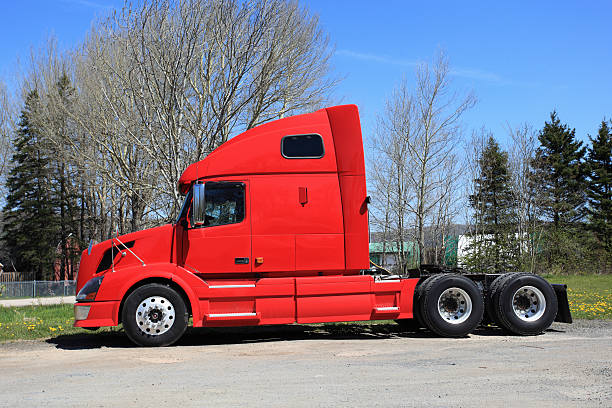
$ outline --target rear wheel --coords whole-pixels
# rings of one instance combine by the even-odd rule
[[[492,295],[492,307],[499,325],[505,329],[515,334],[526,335],[536,335],[549,328],[556,316],[558,307],[556,295],[551,285],[544,279],[536,275],[520,273],[505,279]]]
[[[498,293],[500,286],[508,279],[512,278],[518,274],[516,273],[506,273],[497,277],[490,286],[488,292],[486,299],[486,315],[490,321],[494,323],[499,326],[502,326],[497,315],[493,302],[493,298],[496,293]]]
[[[451,274],[430,277],[424,283],[422,295],[420,299],[420,316],[429,329],[439,335],[446,337],[462,337],[472,332],[481,322],[484,310],[484,302],[480,291],[474,282],[464,276]]]
[[[128,337],[135,343],[142,346],[166,346],[174,343],[181,338],[186,329],[188,321],[188,312],[182,297],[174,290],[167,286],[159,284],[148,284],[134,290],[127,298],[123,307],[122,318],[123,326]]]

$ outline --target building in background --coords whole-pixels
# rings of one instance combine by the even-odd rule
[[[397,242],[372,242],[369,247],[370,257],[371,261],[380,266],[386,269],[392,270],[396,268],[398,263],[398,246]],[[440,247],[444,248],[444,252],[440,264],[445,266],[452,267],[457,266],[458,253],[458,249],[461,236],[457,235],[449,235],[444,237],[444,241],[442,242]],[[415,269],[419,267],[419,247],[415,241],[403,241],[403,248],[408,269]],[[429,247],[425,247],[427,252]]]

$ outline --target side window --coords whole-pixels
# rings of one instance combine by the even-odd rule
[[[292,135],[283,137],[281,144],[281,152],[283,157],[288,158],[322,158],[324,155],[324,147],[322,137],[317,134],[308,134],[304,135]]]
[[[238,223],[244,221],[245,211],[245,186],[243,183],[231,182],[207,182],[205,188],[206,214],[206,220],[204,226],[214,226]]]

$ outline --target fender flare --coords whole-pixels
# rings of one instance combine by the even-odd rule
[[[120,301],[119,306],[115,311],[113,318],[118,323],[120,319],[120,311],[127,294],[148,281],[163,280],[169,281],[175,284],[183,291],[187,298],[194,320],[194,326],[197,326],[200,314],[200,306],[198,298],[192,287],[206,285],[202,280],[186,269],[170,264],[152,264],[147,266],[145,271],[141,266],[119,270],[105,274],[112,277],[109,282],[106,279],[102,285],[103,291],[97,297],[96,301]],[[111,286],[103,284],[105,283],[111,283]]]

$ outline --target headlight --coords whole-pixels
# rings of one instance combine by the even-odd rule
[[[91,279],[86,283],[76,296],[76,300],[78,301],[95,300],[98,291],[103,280],[104,276],[100,276]]]

